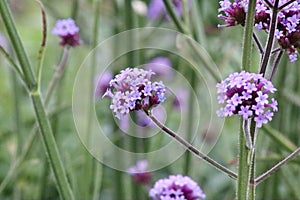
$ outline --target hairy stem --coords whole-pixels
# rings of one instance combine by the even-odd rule
[[[300,152],[300,147],[298,148],[292,153],[281,161],[279,162],[270,169],[256,178],[255,180],[255,184],[259,184],[260,183],[266,179],[268,177],[282,166],[292,159],[296,157]]]
[[[248,71],[251,69],[252,51],[252,46],[253,28],[255,12],[256,0],[249,0],[248,9],[246,17],[246,22],[244,30],[243,48],[242,61],[242,68],[247,71]]]
[[[250,182],[252,162],[254,157],[254,151],[248,148],[247,145],[246,140],[244,136],[245,134],[243,130],[243,118],[240,122],[239,141],[239,148],[238,159],[239,157],[238,166],[238,176],[236,192],[237,198],[239,200],[246,200],[255,196],[255,187],[251,188],[250,195],[249,194],[249,182]],[[242,70],[250,71],[251,67],[252,55],[252,45],[253,29],[255,10],[256,4],[256,0],[249,0],[248,9],[246,17],[246,22],[244,30],[243,46],[242,59]],[[250,129],[250,135],[253,136],[252,131]],[[252,146],[254,145],[252,141]]]
[[[232,178],[235,179],[237,178],[237,174],[232,171],[224,166],[218,163],[214,160],[201,152],[181,137],[167,127],[165,126],[152,115],[150,111],[146,110],[145,111],[146,115],[150,117],[153,122],[161,129],[166,133],[173,138],[178,142],[185,147],[191,152],[199,158],[200,158],[213,166],[217,169],[223,172]]]

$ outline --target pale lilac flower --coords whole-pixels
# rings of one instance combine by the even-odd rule
[[[272,120],[274,113],[278,111],[277,105],[277,101],[273,98],[269,104],[270,94],[275,92],[276,89],[271,82],[266,79],[260,74],[251,73],[244,71],[238,73],[234,73],[230,75],[224,80],[216,86],[218,90],[218,99],[222,99],[224,101],[219,101],[219,103],[226,102],[224,107],[220,108],[217,112],[218,117],[224,117],[231,116],[235,114],[242,116],[243,120],[247,120],[253,117],[258,126],[256,127],[260,127],[267,122]]]
[[[151,77],[154,73],[154,72],[136,68],[128,68],[123,70],[117,75],[109,83],[110,87],[103,96],[107,96],[112,99],[112,103],[109,108],[114,112],[116,117],[120,119],[127,114],[132,111],[137,110],[145,110],[149,109],[165,100],[166,88],[162,82],[151,82]]]
[[[146,185],[150,183],[152,175],[150,172],[147,172],[148,165],[148,161],[146,160],[140,160],[136,162],[136,165],[130,167],[127,171],[129,174],[133,176],[134,180],[137,184],[144,184]]]
[[[249,109],[251,107],[249,106],[244,106],[242,105],[239,112],[237,113],[242,116],[244,120],[247,120],[249,117],[250,116],[252,115],[253,111]]]
[[[191,178],[187,176],[177,175],[172,175],[167,178],[161,179],[156,182],[154,186],[149,192],[149,196],[154,200],[196,200],[205,199],[206,196],[196,182],[191,179]]]
[[[67,45],[74,47],[79,45],[80,44],[79,39],[79,34],[78,36],[79,30],[79,29],[76,25],[74,20],[70,18],[66,19],[61,19],[57,20],[56,24],[52,31],[52,34],[59,36],[61,39],[60,45],[64,46]]]

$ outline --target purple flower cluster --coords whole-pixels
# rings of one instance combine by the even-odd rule
[[[300,1],[298,0],[290,4],[279,11],[277,18],[277,27],[275,31],[275,36],[277,40],[281,47],[285,50],[288,55],[291,62],[297,61],[297,48],[300,48]],[[223,27],[234,26],[238,24],[245,25],[245,18],[248,4],[248,0],[235,0],[233,3],[229,0],[220,1],[220,7],[218,11],[220,12],[219,18],[223,19],[226,23],[225,25],[221,25],[218,27]],[[264,0],[257,0],[256,4],[255,23],[255,27],[259,30],[264,30],[268,31],[270,27],[271,15],[272,11],[266,4]],[[290,1],[288,0],[279,0],[279,7]],[[274,0],[268,1],[272,4],[274,4]]]
[[[165,99],[166,88],[162,82],[151,82],[150,80],[154,72],[136,68],[128,68],[123,70],[110,81],[110,87],[103,96],[107,96],[112,99],[112,103],[110,107],[114,112],[116,117],[120,119],[131,111],[137,110],[148,109],[164,101]]]
[[[141,160],[137,161],[136,165],[132,166],[127,170],[129,174],[133,176],[134,180],[137,184],[144,184],[146,185],[150,183],[151,177],[152,176],[150,172],[147,172],[148,162],[147,160]]]
[[[235,114],[241,115],[245,121],[253,117],[257,127],[260,128],[264,124],[268,123],[268,121],[271,121],[274,114],[274,112],[278,111],[277,105],[278,105],[277,101],[274,98],[270,99],[269,94],[274,93],[276,89],[271,82],[266,79],[260,74],[246,72],[243,71],[239,73],[234,73],[220,83],[217,84],[218,96],[218,102],[221,104],[225,103],[225,107],[222,108],[217,111],[217,116],[222,117],[231,116]]]
[[[163,2],[163,0],[152,0],[149,5],[148,8],[147,12],[147,16],[148,18],[153,20],[162,18],[168,16],[167,13],[165,6]],[[181,16],[183,11],[183,5],[182,0],[171,0],[173,7],[174,5],[174,10],[177,15],[177,16]],[[190,0],[188,0],[188,4],[190,5]]]
[[[74,47],[79,45],[80,44],[79,39],[79,34],[78,36],[79,29],[76,25],[74,20],[70,18],[66,19],[63,19],[57,20],[56,24],[51,33],[58,36],[62,38],[61,39],[60,45],[64,46],[67,45]]]
[[[187,176],[177,175],[172,175],[167,178],[158,180],[155,184],[153,188],[149,191],[149,196],[154,200],[197,200],[204,199],[206,196],[196,182],[191,179],[191,178]]]

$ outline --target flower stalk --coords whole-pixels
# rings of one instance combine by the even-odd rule
[[[224,166],[218,163],[214,160],[201,152],[194,147],[194,146],[190,144],[185,140],[177,134],[164,125],[152,115],[151,111],[147,110],[144,110],[144,111],[149,118],[163,131],[173,138],[178,142],[185,147],[191,152],[199,158],[205,161],[213,166],[217,169],[223,172],[233,179],[235,179],[237,178],[237,174],[232,171]]]
[[[239,141],[239,151],[238,155],[239,159],[238,168],[237,193],[237,200],[245,200],[249,199],[249,187],[251,168],[253,156],[250,156],[250,164],[248,158],[248,154],[252,152],[248,148],[246,143],[245,134],[243,130],[243,120],[242,118],[240,124]],[[242,66],[243,70],[249,71],[251,69],[252,53],[252,44],[253,30],[254,18],[255,14],[256,0],[249,0],[248,9],[246,16],[246,21],[244,31],[243,45],[242,62]],[[255,187],[253,187],[251,191],[252,197],[256,196],[255,195]]]

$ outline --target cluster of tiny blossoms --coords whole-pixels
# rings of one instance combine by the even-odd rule
[[[74,47],[79,45],[80,44],[79,39],[79,34],[78,36],[79,29],[76,25],[74,20],[70,18],[66,19],[63,19],[57,20],[56,24],[52,31],[52,34],[59,36],[61,39],[60,45],[63,46],[69,45],[70,46]]]
[[[191,179],[191,178],[187,176],[177,175],[172,175],[167,178],[158,180],[155,184],[153,188],[149,191],[149,196],[154,200],[197,200],[204,199],[206,196],[196,182]]]
[[[278,109],[277,106],[278,105],[277,101],[273,98],[270,99],[269,94],[274,93],[276,89],[271,82],[266,79],[260,74],[246,72],[244,71],[238,73],[234,73],[220,83],[217,84],[218,96],[218,101],[221,105],[225,103],[225,107],[222,108],[217,111],[217,116],[222,117],[231,116],[235,114],[241,115],[245,121],[253,117],[257,127],[260,128],[264,124],[268,123],[268,121],[271,121],[274,114]]]
[[[114,112],[116,117],[120,119],[131,111],[137,110],[148,109],[164,101],[165,99],[166,88],[162,82],[151,82],[150,80],[154,72],[141,69],[137,68],[128,68],[123,70],[110,81],[110,87],[103,96],[109,96],[112,100],[110,107]]]
[[[300,1],[298,0],[291,3],[278,12],[277,21],[277,27],[275,31],[275,36],[277,40],[281,47],[285,50],[288,55],[291,62],[297,61],[297,48],[300,48]],[[229,0],[221,0],[220,3],[220,7],[218,11],[220,12],[219,18],[223,19],[227,23],[224,25],[219,25],[219,27],[225,27],[234,26],[239,24],[244,25],[248,4],[248,0],[235,0],[233,3]],[[266,4],[264,0],[257,0],[256,4],[255,23],[255,27],[259,30],[269,30],[270,26],[271,17],[272,11]],[[288,0],[279,0],[279,7],[290,1]],[[274,4],[274,0],[268,1],[272,4]]]

